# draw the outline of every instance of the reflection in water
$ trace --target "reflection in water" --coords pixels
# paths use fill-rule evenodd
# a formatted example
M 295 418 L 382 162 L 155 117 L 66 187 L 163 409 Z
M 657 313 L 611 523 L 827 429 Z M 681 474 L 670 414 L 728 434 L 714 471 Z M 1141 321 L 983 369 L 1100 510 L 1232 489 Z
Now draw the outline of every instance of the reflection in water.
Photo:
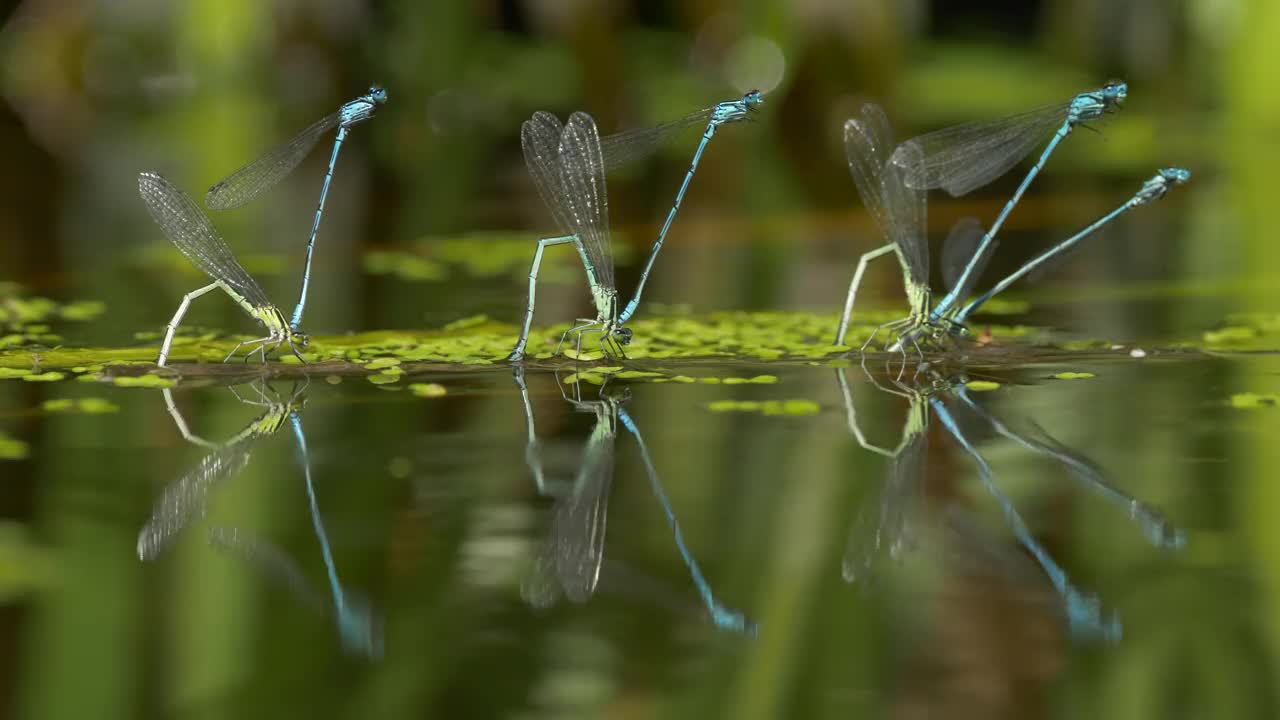
M 929 400 L 937 417 L 948 432 L 975 462 L 985 490 L 999 505 L 1006 522 L 1018 540 L 1035 558 L 1063 600 L 1072 634 L 1078 637 L 1100 637 L 1109 641 L 1119 640 L 1122 625 L 1117 617 L 1103 618 L 1100 604 L 1095 597 L 1084 595 L 1070 583 L 1066 573 L 1037 541 L 1012 503 L 997 487 L 987 461 L 962 431 L 944 403 L 937 396 L 930 396 Z
M 196 467 L 166 488 L 156 503 L 152 516 L 139 534 L 137 548 L 141 560 L 154 560 L 170 545 L 178 533 L 195 518 L 202 518 L 207 511 L 207 499 L 211 489 L 237 474 L 247 466 L 257 440 L 277 432 L 295 409 L 295 397 L 286 403 L 268 402 L 255 403 L 240 396 L 233 388 L 229 388 L 238 401 L 246 405 L 261 404 L 266 410 L 230 439 L 222 443 L 212 442 L 192 433 L 175 403 L 170 389 L 164 388 L 162 392 L 169 413 L 182 436 L 190 443 L 213 450 Z
M 870 505 L 865 503 L 858 516 L 842 566 L 843 578 L 850 582 L 869 576 L 883 549 L 893 559 L 898 559 L 904 547 L 915 546 L 907 516 L 912 509 L 914 499 L 923 491 L 928 442 L 928 405 L 917 400 L 918 394 L 904 395 L 911 399 L 899 444 L 892 450 L 869 443 L 856 419 L 856 408 L 844 369 L 837 369 L 837 377 L 845 403 L 848 425 L 855 438 L 863 448 L 890 458 L 889 476 L 883 485 L 877 513 L 873 516 Z
M 576 411 L 595 415 L 595 424 L 586 444 L 575 480 L 570 488 L 553 487 L 548 481 L 536 432 L 533 410 L 521 364 L 513 367 L 513 377 L 521 392 L 526 416 L 527 435 L 526 462 L 533 473 L 540 494 L 556 498 L 549 537 L 522 592 L 528 603 L 542 608 L 554 604 L 557 594 L 554 576 L 565 596 L 575 603 L 585 603 L 596 590 L 605 556 L 605 540 L 609 499 L 615 460 L 614 447 L 619 423 L 635 439 L 653 495 L 662 507 L 677 547 L 713 623 L 720 628 L 754 636 L 759 628 L 742 613 L 723 606 L 718 600 L 685 543 L 675 512 L 667 497 L 638 426 L 622 406 L 630 398 L 626 389 L 616 393 L 601 388 L 596 400 L 584 401 L 580 395 L 581 382 L 575 385 L 575 396 L 570 398 L 556 378 L 562 397 Z
M 145 561 L 155 561 L 192 520 L 205 517 L 211 489 L 247 467 L 256 440 L 275 433 L 287 423 L 293 430 L 297 459 L 302 468 L 311 519 L 327 573 L 333 611 L 344 648 L 370 657 L 380 657 L 382 650 L 381 623 L 366 600 L 345 590 L 339 578 L 313 483 L 310 456 L 300 412 L 305 403 L 301 388 L 285 400 L 269 387 L 257 388 L 257 399 L 249 400 L 228 387 L 240 403 L 264 407 L 265 411 L 225 443 L 214 443 L 192 433 L 167 388 L 162 390 L 167 408 L 179 431 L 189 442 L 213 450 L 196 467 L 169 486 L 156 503 L 151 517 L 139 533 L 137 547 L 139 558 Z M 211 546 L 244 559 L 261 572 L 286 586 L 297 597 L 316 608 L 325 608 L 329 603 L 311 585 L 296 561 L 286 552 L 266 539 L 239 528 L 211 527 L 207 536 Z
M 922 382 L 919 374 L 912 384 L 894 380 L 895 389 L 880 384 L 868 373 L 869 382 L 880 390 L 906 398 L 911 403 L 899 445 L 892 450 L 869 443 L 857 420 L 852 394 L 843 369 L 836 372 L 844 399 L 850 431 L 861 446 L 890 458 L 890 469 L 874 517 L 865 508 L 855 524 L 843 564 L 844 579 L 851 582 L 870 576 L 877 557 L 886 554 L 896 561 L 904 549 L 916 546 L 911 526 L 914 506 L 923 493 L 928 446 L 927 434 L 930 407 L 947 433 L 974 462 L 984 490 L 998 504 L 1005 521 L 1022 547 L 1033 556 L 1061 599 L 1070 630 L 1076 638 L 1100 638 L 1113 642 L 1119 639 L 1123 629 L 1118 617 L 1104 617 L 1099 602 L 1073 586 L 1064 570 L 1037 541 L 1016 508 L 995 482 L 989 463 L 971 439 L 965 424 L 943 400 L 951 397 L 967 414 L 1023 447 L 1063 465 L 1084 485 L 1124 508 L 1154 546 L 1173 550 L 1185 545 L 1185 535 L 1151 507 L 1106 482 L 1097 466 L 1040 431 L 1042 438 L 1015 431 L 970 397 L 963 378 L 949 379 L 931 372 Z M 973 533 L 955 520 L 958 514 L 949 511 L 949 532 Z
M 1041 437 L 1033 437 L 1027 432 L 1015 432 L 979 403 L 975 402 L 963 385 L 957 385 L 953 390 L 954 395 L 968 408 L 983 419 L 999 434 L 1032 451 L 1051 458 L 1067 467 L 1073 476 L 1090 489 L 1125 510 L 1138 525 L 1153 545 L 1168 549 L 1181 548 L 1185 543 L 1185 533 L 1171 524 L 1159 511 L 1117 488 L 1106 481 L 1101 470 L 1091 461 L 1059 443 L 1032 422 L 1032 431 Z

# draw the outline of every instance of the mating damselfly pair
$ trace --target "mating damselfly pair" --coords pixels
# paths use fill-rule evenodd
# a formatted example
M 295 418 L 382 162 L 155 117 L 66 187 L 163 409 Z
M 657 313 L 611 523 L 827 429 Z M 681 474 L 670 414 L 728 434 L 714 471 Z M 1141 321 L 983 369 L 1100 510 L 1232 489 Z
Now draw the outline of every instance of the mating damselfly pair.
M 1044 268 L 1121 214 L 1163 197 L 1172 187 L 1189 181 L 1190 171 L 1174 167 L 1159 169 L 1131 198 L 1080 231 L 1036 256 L 966 304 L 995 249 L 998 231 L 1057 146 L 1075 129 L 1116 109 L 1127 97 L 1127 84 L 1117 80 L 1068 100 L 997 120 L 975 122 L 940 130 L 894 145 L 892 129 L 883 109 L 873 102 L 864 103 L 857 117 L 846 121 L 844 135 L 847 158 L 859 195 L 879 226 L 887 244 L 863 254 L 854 272 L 835 338 L 835 345 L 844 345 L 861 279 L 869 262 L 891 252 L 898 256 L 910 312 L 905 318 L 875 328 L 861 347 L 865 351 L 884 329 L 891 334 L 885 349 L 904 352 L 909 344 L 923 357 L 923 346 L 937 345 L 966 332 L 964 322 L 983 304 L 1015 282 Z M 926 232 L 927 190 L 940 188 L 957 197 L 993 182 L 1030 153 L 1052 130 L 1052 136 L 1039 158 L 986 232 L 976 218 L 963 218 L 952 227 L 943 249 L 943 273 L 949 291 L 930 309 L 930 255 Z
M 179 325 L 193 299 L 220 288 L 268 331 L 264 337 L 239 343 L 225 359 L 235 356 L 244 345 L 253 346 L 246 359 L 258 352 L 265 363 L 266 354 L 284 344 L 302 361 L 298 346 L 306 347 L 309 338 L 299 330 L 308 297 L 313 250 L 337 158 L 351 127 L 372 117 L 378 107 L 387 101 L 387 91 L 377 86 L 314 123 L 289 140 L 209 188 L 205 205 L 218 211 L 244 206 L 292 172 L 323 137 L 336 128 L 337 132 L 308 239 L 300 295 L 291 317 L 287 319 L 240 263 L 197 205 L 184 193 L 159 173 L 145 172 L 139 175 L 139 192 L 153 218 L 176 247 L 198 268 L 215 282 L 187 294 L 166 329 L 157 364 L 165 366 Z
M 597 314 L 595 318 L 581 318 L 561 336 L 560 346 L 573 333 L 581 354 L 583 334 L 597 334 L 599 345 L 604 355 L 626 355 L 622 347 L 630 343 L 633 331 L 625 326 L 637 309 L 643 289 L 705 150 L 719 126 L 745 120 L 764 99 L 758 91 L 751 91 L 738 99 L 726 101 L 656 127 L 622 132 L 602 139 L 590 114 L 575 111 L 564 125 L 552 113 L 538 112 L 522 124 L 521 138 L 526 165 L 543 200 L 553 216 L 562 235 L 539 240 L 530 271 L 527 309 L 522 330 L 509 359 L 515 361 L 524 357 L 534 313 L 536 284 L 544 250 L 556 244 L 573 244 L 580 255 Z M 705 124 L 705 129 L 672 206 L 647 257 L 635 293 L 625 307 L 620 308 L 609 231 L 606 169 L 619 167 L 650 154 L 688 127 Z

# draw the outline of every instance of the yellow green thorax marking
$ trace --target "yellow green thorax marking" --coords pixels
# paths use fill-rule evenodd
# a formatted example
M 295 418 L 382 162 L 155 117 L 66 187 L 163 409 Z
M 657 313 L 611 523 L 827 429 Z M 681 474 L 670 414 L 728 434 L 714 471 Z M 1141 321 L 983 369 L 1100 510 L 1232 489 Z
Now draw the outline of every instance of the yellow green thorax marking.
M 273 305 L 267 305 L 255 307 L 240 299 L 241 304 L 245 307 L 249 314 L 261 323 L 273 337 L 288 339 L 292 334 L 287 320 L 280 309 Z

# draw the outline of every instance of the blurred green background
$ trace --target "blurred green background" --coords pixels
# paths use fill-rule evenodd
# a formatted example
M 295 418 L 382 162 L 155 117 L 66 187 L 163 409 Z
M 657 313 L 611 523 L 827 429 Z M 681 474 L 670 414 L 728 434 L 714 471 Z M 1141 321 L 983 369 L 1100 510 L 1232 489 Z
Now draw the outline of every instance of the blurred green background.
M 1276 419 L 1265 410 L 1243 416 L 1225 407 L 1232 392 L 1280 390 L 1275 362 L 1258 358 L 1095 368 L 1095 384 L 1010 386 L 989 400 L 1001 413 L 1030 416 L 1096 459 L 1129 492 L 1164 507 L 1192 538 L 1176 561 L 1145 547 L 1123 518 L 1060 489 L 1050 468 L 993 443 L 993 464 L 1060 562 L 1126 619 L 1126 639 L 1118 648 L 1071 647 L 1047 610 L 1005 610 L 1003 582 L 918 572 L 866 597 L 838 579 L 849 519 L 872 499 L 885 463 L 853 446 L 830 369 L 795 370 L 757 397 L 814 399 L 824 411 L 812 421 L 705 416 L 704 404 L 747 392 L 712 386 L 638 386 L 633 408 L 707 577 L 766 628 L 755 644 L 716 635 L 696 613 L 667 611 L 696 601 L 631 446 L 620 437 L 611 549 L 669 587 L 537 614 L 522 604 L 512 566 L 545 531 L 545 504 L 529 483 L 521 403 L 505 372 L 443 378 L 452 396 L 433 405 L 364 387 L 314 385 L 307 415 L 322 501 L 347 582 L 369 591 L 386 621 L 386 658 L 379 664 L 343 656 L 328 621 L 206 547 L 201 527 L 161 566 L 139 564 L 133 545 L 159 491 L 203 456 L 179 439 L 157 393 L 5 381 L 0 428 L 31 445 L 30 458 L 1 465 L 8 595 L 0 626 L 0 701 L 19 717 L 421 716 L 824 717 L 855 715 L 1011 717 L 1274 717 L 1280 635 L 1280 539 L 1273 518 Z M 125 345 L 164 325 L 181 295 L 203 283 L 153 225 L 136 195 L 137 172 L 158 169 L 193 195 L 376 82 L 387 86 L 391 101 L 344 146 L 321 229 L 307 329 L 313 332 L 432 327 L 479 314 L 515 322 L 534 239 L 551 226 L 520 159 L 519 124 L 535 110 L 592 112 L 604 133 L 656 123 L 758 87 L 768 94 L 757 122 L 724 129 L 711 144 L 645 295 L 647 303 L 717 309 L 837 310 L 857 255 L 879 242 L 846 168 L 839 129 L 864 97 L 883 102 L 900 136 L 1055 102 L 1119 76 L 1131 89 L 1122 111 L 1065 142 L 1011 219 L 993 274 L 1123 202 L 1161 165 L 1191 168 L 1193 182 L 1157 205 L 1132 213 L 1028 296 L 1035 320 L 1118 341 L 1195 339 L 1231 314 L 1280 308 L 1271 180 L 1280 157 L 1279 2 L 1173 2 L 553 2 L 40 2 L 4 3 L 0 28 L 0 278 L 58 300 L 103 299 L 109 310 L 94 323 L 58 329 L 71 344 Z M 281 305 L 291 301 L 328 149 L 255 204 L 212 218 L 241 258 Z M 212 514 L 219 521 L 258 525 L 301 558 L 313 583 L 324 584 L 288 437 L 270 438 Z M 696 134 L 609 180 L 615 245 L 637 258 L 665 215 L 697 139 Z M 540 437 L 569 475 L 591 421 L 565 406 L 548 376 L 531 378 Z M 971 464 L 934 429 L 929 502 L 980 507 L 991 527 L 1001 520 L 973 488 Z M 214 387 L 178 398 L 201 434 L 227 438 L 256 414 Z M 969 198 L 930 197 L 934 247 L 958 216 L 993 217 L 1021 176 L 1016 172 Z M 569 258 L 563 279 L 539 296 L 540 322 L 563 321 L 587 305 Z M 895 442 L 903 408 L 862 385 L 863 416 L 884 443 Z M 36 411 L 46 399 L 108 394 L 119 415 L 56 417 Z M 189 315 L 192 324 L 248 330 L 236 306 L 207 299 Z M 885 263 L 870 280 L 879 305 L 901 305 L 896 269 Z M 370 255 L 423 261 L 419 275 L 370 272 Z M 1051 371 L 1036 366 L 1000 379 L 1037 384 Z M 633 262 L 618 270 L 624 293 L 637 279 Z

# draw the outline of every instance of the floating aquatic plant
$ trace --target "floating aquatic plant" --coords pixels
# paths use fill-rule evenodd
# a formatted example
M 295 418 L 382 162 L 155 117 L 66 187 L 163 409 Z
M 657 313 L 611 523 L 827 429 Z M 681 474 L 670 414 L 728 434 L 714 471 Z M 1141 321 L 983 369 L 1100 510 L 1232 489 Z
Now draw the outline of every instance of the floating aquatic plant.
M 24 459 L 29 456 L 30 449 L 29 445 L 24 441 L 11 437 L 4 433 L 0 432 L 0 460 L 17 460 Z
M 44 373 L 34 374 L 29 374 L 22 377 L 22 380 L 29 382 L 54 382 L 59 381 L 65 378 L 67 374 L 56 371 L 49 371 Z
M 46 412 L 59 413 L 105 414 L 118 412 L 120 407 L 109 401 L 101 398 L 88 397 L 77 399 L 64 398 L 43 401 L 40 408 Z
M 427 398 L 441 397 L 447 395 L 448 392 L 445 386 L 435 383 L 412 383 L 407 387 L 415 396 Z
M 156 375 L 142 375 L 140 376 L 120 376 L 111 378 L 110 382 L 121 387 L 132 387 L 163 388 L 174 387 L 178 382 L 173 378 Z
M 699 378 L 686 371 L 679 373 L 661 367 L 668 362 L 712 360 L 739 363 L 799 362 L 844 367 L 857 360 L 855 349 L 877 324 L 900 314 L 896 311 L 860 313 L 851 329 L 850 346 L 832 346 L 828 338 L 835 315 L 794 312 L 723 312 L 643 318 L 631 323 L 636 333 L 625 360 L 602 358 L 598 348 L 578 353 L 572 337 L 555 353 L 569 322 L 533 330 L 527 364 L 567 368 L 631 381 L 733 384 L 764 381 L 748 377 L 731 379 L 713 371 Z M 434 330 L 375 331 L 331 336 L 314 336 L 303 354 L 310 374 L 318 364 L 325 375 L 380 372 L 397 366 L 410 375 L 440 365 L 473 367 L 507 366 L 506 358 L 517 336 L 517 326 L 480 315 L 460 318 Z M 87 382 L 102 374 L 116 375 L 154 372 L 155 344 L 124 348 L 24 347 L 0 350 L 0 379 L 39 376 L 41 380 L 51 380 L 50 371 L 74 373 Z M 204 372 L 199 366 L 220 367 L 227 353 L 245 336 L 203 331 L 197 334 L 177 336 L 170 357 L 182 364 L 160 377 L 168 379 Z M 1033 327 L 992 327 L 996 345 L 1026 346 L 1025 339 L 1045 331 Z M 270 361 L 274 373 L 304 371 L 300 360 L 287 353 Z M 1060 344 L 1066 351 L 1093 351 L 1119 348 L 1108 342 L 1087 340 Z M 139 370 L 103 370 L 123 364 L 138 366 Z M 990 348 L 980 348 L 984 359 L 999 360 L 1000 355 L 986 355 Z M 26 343 L 31 337 L 23 335 L 17 342 Z M 1253 342 L 1269 337 L 1261 332 Z M 622 373 L 657 373 L 648 376 Z
M 718 413 L 735 412 L 758 413 L 768 416 L 803 416 L 814 415 L 820 412 L 821 406 L 816 402 L 800 399 L 778 400 L 757 401 L 725 400 L 712 402 L 705 405 L 709 411 Z
M 1249 392 L 1232 394 L 1230 402 L 1232 407 L 1238 409 L 1254 409 L 1275 407 L 1280 404 L 1280 395 L 1274 394 L 1262 394 Z

